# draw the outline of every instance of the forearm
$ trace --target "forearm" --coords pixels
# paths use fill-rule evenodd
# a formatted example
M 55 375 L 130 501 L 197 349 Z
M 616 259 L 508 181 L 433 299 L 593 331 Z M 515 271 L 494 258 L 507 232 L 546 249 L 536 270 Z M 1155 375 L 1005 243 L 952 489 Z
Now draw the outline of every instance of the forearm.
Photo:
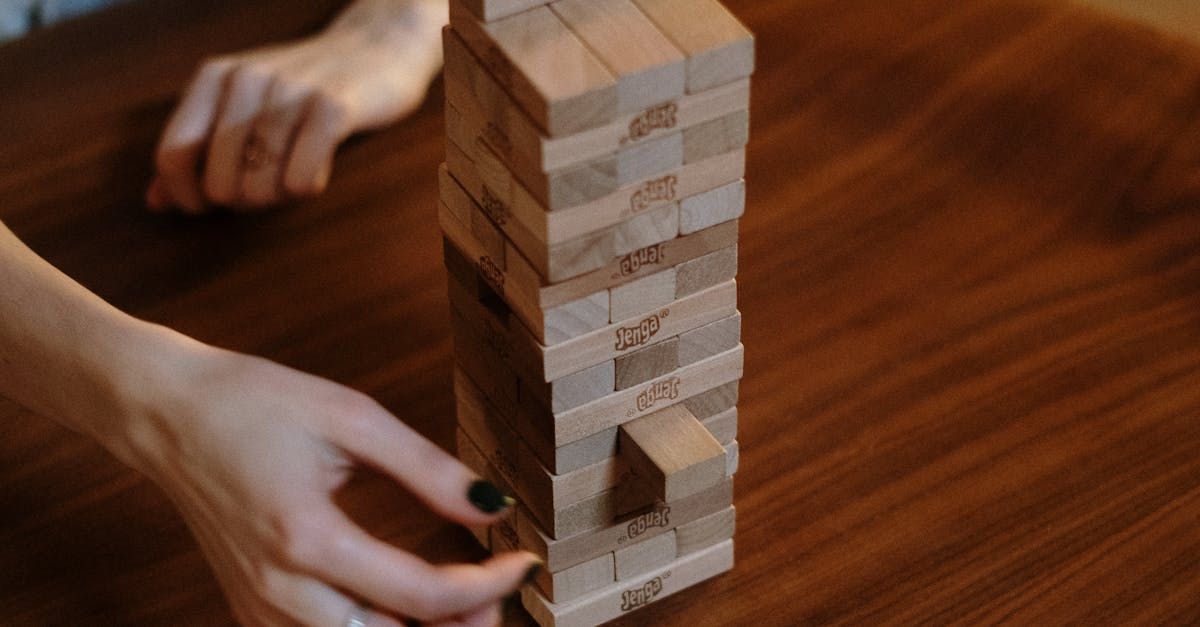
M 95 438 L 129 463 L 127 436 L 135 405 L 157 371 L 154 360 L 168 358 L 161 349 L 177 341 L 173 333 L 125 315 L 41 259 L 0 222 L 0 394 L 39 413 L 59 421 L 70 428 Z

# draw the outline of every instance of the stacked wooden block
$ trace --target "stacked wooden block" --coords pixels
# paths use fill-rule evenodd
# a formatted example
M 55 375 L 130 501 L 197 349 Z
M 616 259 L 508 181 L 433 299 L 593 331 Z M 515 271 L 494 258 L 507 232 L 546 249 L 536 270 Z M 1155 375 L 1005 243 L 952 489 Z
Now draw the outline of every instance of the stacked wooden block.
M 733 567 L 733 478 L 738 460 L 736 398 L 744 364 L 735 286 L 738 222 L 745 205 L 744 174 L 754 37 L 715 0 L 451 0 L 451 26 L 444 32 L 448 138 L 446 164 L 441 168 L 441 212 L 455 348 L 459 456 L 476 471 L 516 496 L 520 504 L 504 524 L 475 533 L 493 552 L 521 548 L 541 555 L 547 566 L 521 593 L 525 606 L 542 625 L 591 625 L 610 620 Z

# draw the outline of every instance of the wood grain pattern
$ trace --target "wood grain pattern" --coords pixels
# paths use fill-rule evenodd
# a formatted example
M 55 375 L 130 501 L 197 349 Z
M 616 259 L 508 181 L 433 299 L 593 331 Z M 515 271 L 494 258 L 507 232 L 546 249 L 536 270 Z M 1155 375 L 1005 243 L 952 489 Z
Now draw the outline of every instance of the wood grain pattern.
M 858 624 L 898 623 L 1183 624 L 1200 616 L 1200 532 L 1195 519 L 1200 493 L 1200 191 L 1193 178 L 1200 162 L 1200 52 L 1180 40 L 1061 0 L 727 0 L 731 9 L 757 33 L 759 47 L 738 280 L 747 360 L 739 411 L 741 470 L 737 478 L 737 569 L 654 604 L 617 625 Z M 340 152 L 330 190 L 318 200 L 260 216 L 189 219 L 149 215 L 139 210 L 157 133 L 201 57 L 314 33 L 342 3 L 329 0 L 206 2 L 137 0 L 0 47 L 0 218 L 48 259 L 112 302 L 136 314 L 228 348 L 252 352 L 365 390 L 448 450 L 454 447 L 451 344 L 435 210 L 445 111 L 436 95 L 412 118 L 382 133 L 353 140 Z M 91 443 L 11 404 L 0 403 L 0 622 L 28 625 L 230 625 L 233 619 L 200 552 L 165 495 Z M 469 532 L 439 520 L 405 492 L 373 474 L 362 474 L 338 499 L 372 532 L 436 562 L 483 558 Z M 523 610 L 511 608 L 506 624 L 530 626 Z

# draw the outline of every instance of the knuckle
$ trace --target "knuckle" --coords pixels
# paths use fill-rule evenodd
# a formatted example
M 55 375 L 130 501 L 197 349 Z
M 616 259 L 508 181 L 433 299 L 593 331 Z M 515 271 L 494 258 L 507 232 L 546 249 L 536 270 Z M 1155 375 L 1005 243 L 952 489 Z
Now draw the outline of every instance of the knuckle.
M 318 523 L 311 517 L 300 515 L 285 515 L 274 517 L 273 523 L 278 557 L 285 563 L 299 567 L 307 567 L 321 563 L 326 553 L 325 546 L 327 541 Z
M 340 97 L 326 93 L 318 96 L 315 105 L 320 118 L 336 135 L 343 135 L 348 133 L 351 127 L 352 109 L 347 101 Z

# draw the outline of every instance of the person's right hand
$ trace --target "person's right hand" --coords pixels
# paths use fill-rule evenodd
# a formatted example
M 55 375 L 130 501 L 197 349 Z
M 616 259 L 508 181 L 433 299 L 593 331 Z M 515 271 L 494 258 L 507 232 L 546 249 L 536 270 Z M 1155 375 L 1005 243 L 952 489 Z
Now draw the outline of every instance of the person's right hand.
M 446 625 L 491 625 L 499 622 L 501 600 L 513 593 L 542 564 L 535 555 L 523 551 L 499 555 L 479 565 L 433 565 L 372 536 L 352 522 L 331 499 L 357 463 L 373 467 L 401 483 L 442 516 L 465 525 L 483 526 L 494 523 L 512 501 L 366 396 L 339 385 L 260 359 L 207 347 L 173 334 L 159 375 L 171 383 L 147 385 L 148 411 L 130 421 L 126 445 L 111 447 L 161 485 L 178 506 L 208 558 L 239 620 L 250 626 L 296 624 L 318 627 L 342 627 L 360 604 L 372 607 L 366 624 L 375 627 L 400 625 L 405 618 Z

